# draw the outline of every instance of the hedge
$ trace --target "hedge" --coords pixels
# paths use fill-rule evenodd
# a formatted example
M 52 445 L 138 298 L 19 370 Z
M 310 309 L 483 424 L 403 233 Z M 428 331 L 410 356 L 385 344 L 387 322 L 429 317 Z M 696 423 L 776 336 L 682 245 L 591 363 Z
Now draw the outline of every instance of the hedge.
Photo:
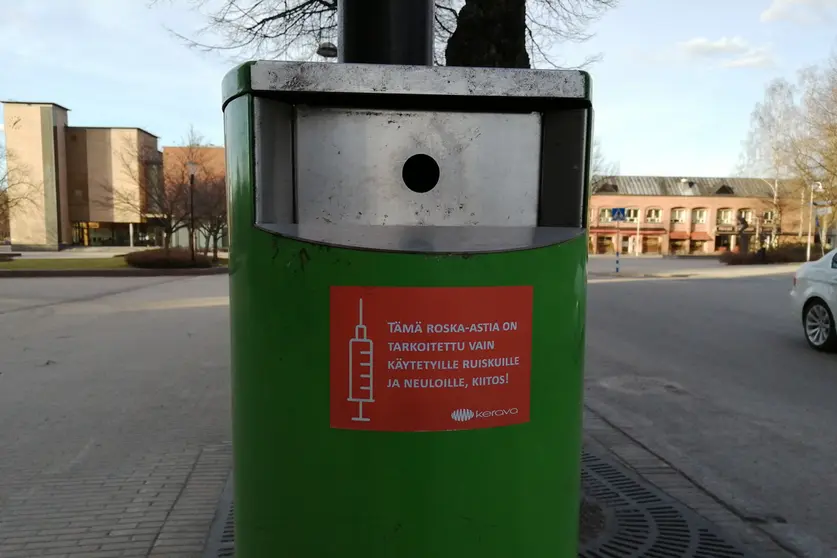
M 133 267 L 155 269 L 186 268 L 209 268 L 213 265 L 210 257 L 204 255 L 199 253 L 195 253 L 195 260 L 193 263 L 190 250 L 179 248 L 169 248 L 168 250 L 164 249 L 157 249 L 137 251 L 125 255 L 125 260 L 127 264 Z

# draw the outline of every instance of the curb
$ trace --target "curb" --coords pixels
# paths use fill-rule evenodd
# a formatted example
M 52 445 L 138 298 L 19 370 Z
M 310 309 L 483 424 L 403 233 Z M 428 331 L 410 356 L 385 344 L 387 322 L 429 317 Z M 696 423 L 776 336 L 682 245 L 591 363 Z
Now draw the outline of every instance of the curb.
M 588 277 L 603 277 L 626 278 L 667 278 L 667 275 L 659 274 L 636 273 L 628 272 L 622 272 L 618 273 L 612 272 L 588 272 Z M 681 277 L 686 276 L 684 273 Z
M 73 277 L 142 277 L 195 276 L 223 275 L 228 274 L 228 267 L 214 267 L 216 268 L 182 269 L 154 269 L 132 268 L 98 269 L 33 270 L 0 270 L 0 278 L 50 278 Z

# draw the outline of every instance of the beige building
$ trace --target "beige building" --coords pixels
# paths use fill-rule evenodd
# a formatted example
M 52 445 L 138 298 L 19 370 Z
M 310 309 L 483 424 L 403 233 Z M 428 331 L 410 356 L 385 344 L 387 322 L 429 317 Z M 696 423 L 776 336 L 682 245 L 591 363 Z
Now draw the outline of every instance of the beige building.
M 612 253 L 621 245 L 620 253 L 637 254 L 706 254 L 738 250 L 737 240 L 745 236 L 749 246 L 754 247 L 775 234 L 783 242 L 800 242 L 807 237 L 808 217 L 808 204 L 799 185 L 789 181 L 778 184 L 779 197 L 774 201 L 773 183 L 757 178 L 733 178 L 626 176 L 614 176 L 599 181 L 591 187 L 589 230 L 590 253 Z M 625 209 L 625 222 L 616 222 L 612 217 L 613 209 Z
M 127 245 L 156 243 L 153 224 L 148 223 L 143 192 L 148 181 L 158 179 L 149 175 L 149 169 L 160 169 L 162 157 L 157 147 L 157 137 L 139 128 L 100 128 L 68 126 L 68 108 L 51 103 L 4 102 L 4 122 L 9 179 L 8 196 L 17 201 L 9 208 L 8 227 L 12 248 L 27 250 L 54 250 L 71 245 Z
M 6 139 L 8 186 L 7 194 L 12 201 L 8 217 L 8 228 L 13 246 L 23 248 L 55 248 L 64 243 L 69 243 L 72 231 L 68 205 L 66 154 L 65 150 L 67 118 L 68 109 L 52 103 L 25 103 L 5 102 L 4 107 L 4 128 Z

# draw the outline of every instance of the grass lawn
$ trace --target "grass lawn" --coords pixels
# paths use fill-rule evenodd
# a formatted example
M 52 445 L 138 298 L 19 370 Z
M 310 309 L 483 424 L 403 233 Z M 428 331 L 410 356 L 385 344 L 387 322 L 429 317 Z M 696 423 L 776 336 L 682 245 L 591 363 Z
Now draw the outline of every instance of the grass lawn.
M 109 269 L 126 268 L 128 266 L 123 257 L 109 257 L 105 258 L 71 258 L 49 259 L 21 258 L 17 258 L 9 262 L 0 262 L 0 270 L 64 270 L 87 269 Z

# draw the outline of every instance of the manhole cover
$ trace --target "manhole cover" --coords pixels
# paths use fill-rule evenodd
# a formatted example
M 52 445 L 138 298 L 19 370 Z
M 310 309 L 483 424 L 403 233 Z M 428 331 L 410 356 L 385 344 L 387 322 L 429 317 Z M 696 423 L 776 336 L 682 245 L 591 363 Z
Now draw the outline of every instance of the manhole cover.
M 582 490 L 584 495 L 580 510 L 580 535 L 579 558 L 754 558 L 728 541 L 712 524 L 627 470 L 585 450 L 582 454 Z M 230 479 L 222 497 L 203 558 L 234 558 L 234 509 Z

